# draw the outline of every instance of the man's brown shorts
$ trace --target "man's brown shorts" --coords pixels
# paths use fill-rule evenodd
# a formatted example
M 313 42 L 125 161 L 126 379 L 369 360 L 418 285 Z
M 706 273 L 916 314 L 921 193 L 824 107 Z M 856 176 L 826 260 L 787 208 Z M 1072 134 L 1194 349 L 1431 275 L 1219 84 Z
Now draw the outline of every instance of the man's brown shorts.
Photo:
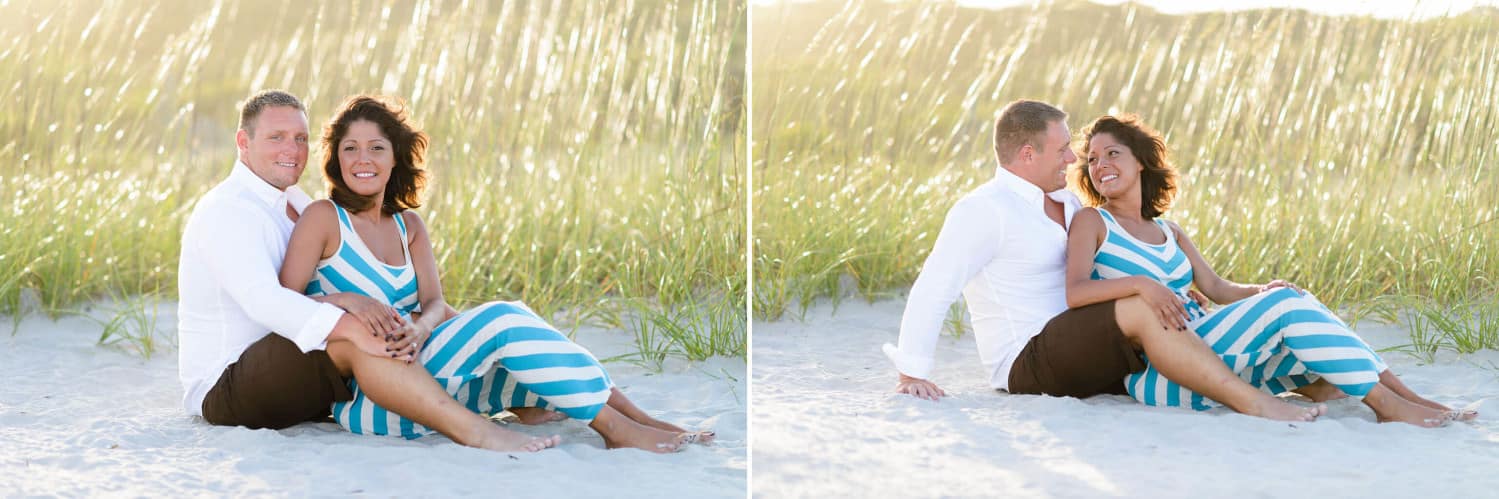
M 1127 374 L 1143 370 L 1146 364 L 1119 327 L 1115 318 L 1115 301 L 1108 301 L 1065 311 L 1051 319 L 1039 334 L 1029 340 L 1012 366 L 1009 378 L 1009 392 L 1019 394 L 1041 394 L 1082 398 L 1100 394 L 1127 394 L 1122 380 Z
M 291 341 L 277 334 L 269 334 L 246 349 L 236 362 L 226 367 L 218 381 L 205 397 L 202 408 L 204 418 L 213 425 L 279 429 L 307 421 L 322 420 L 330 415 L 330 407 L 333 402 L 352 400 L 352 394 L 327 352 L 319 350 L 304 353 Z

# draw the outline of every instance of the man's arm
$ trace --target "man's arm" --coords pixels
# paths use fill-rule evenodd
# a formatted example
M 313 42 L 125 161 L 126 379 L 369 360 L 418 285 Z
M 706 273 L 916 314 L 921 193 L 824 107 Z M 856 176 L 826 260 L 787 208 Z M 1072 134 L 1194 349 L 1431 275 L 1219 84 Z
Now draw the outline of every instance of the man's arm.
M 966 197 L 950 210 L 936 241 L 910 293 L 902 319 L 898 346 L 886 344 L 883 351 L 895 364 L 902 377 L 896 391 L 934 400 L 944 394 L 941 389 L 927 380 L 933 368 L 936 344 L 950 305 L 958 298 L 967 282 L 980 272 L 995 256 L 1002 238 L 1004 221 L 994 216 L 994 212 L 979 199 Z
M 219 212 L 204 225 L 204 237 L 194 241 L 183 241 L 197 246 L 213 278 L 256 323 L 291 340 L 304 352 L 322 348 L 344 312 L 334 305 L 319 303 L 295 291 L 282 287 L 277 277 L 278 272 L 268 248 L 265 231 L 272 230 L 264 221 L 245 223 L 243 219 L 227 212 L 240 207 L 221 205 L 212 208 Z

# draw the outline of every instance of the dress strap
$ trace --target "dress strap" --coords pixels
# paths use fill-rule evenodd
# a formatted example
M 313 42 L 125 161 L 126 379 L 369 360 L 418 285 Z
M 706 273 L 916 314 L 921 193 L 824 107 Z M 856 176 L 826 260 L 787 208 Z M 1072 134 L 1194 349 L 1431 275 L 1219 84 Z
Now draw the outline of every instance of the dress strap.
M 409 248 L 409 242 L 410 240 L 405 222 L 404 221 L 404 211 L 394 213 L 394 218 L 398 227 L 406 263 L 408 265 L 413 265 Z
M 1123 229 L 1111 213 L 1106 209 L 1100 206 L 1094 208 L 1102 217 L 1106 224 L 1106 229 L 1110 231 L 1122 231 Z
M 342 228 L 352 229 L 352 225 L 346 210 L 342 206 L 335 202 L 330 202 L 335 208 Z

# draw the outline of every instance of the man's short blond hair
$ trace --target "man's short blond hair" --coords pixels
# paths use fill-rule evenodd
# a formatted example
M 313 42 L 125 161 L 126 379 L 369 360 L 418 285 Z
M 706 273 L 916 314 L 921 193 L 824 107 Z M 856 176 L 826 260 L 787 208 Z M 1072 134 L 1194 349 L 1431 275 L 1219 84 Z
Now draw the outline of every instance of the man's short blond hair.
M 1041 148 L 1041 140 L 1051 123 L 1059 121 L 1065 122 L 1067 114 L 1059 108 L 1043 102 L 1031 100 L 1017 100 L 1009 104 L 1002 109 L 995 125 L 994 136 L 994 146 L 1000 164 L 1008 164 L 1014 160 L 1016 152 L 1024 145 L 1028 144 L 1035 148 Z

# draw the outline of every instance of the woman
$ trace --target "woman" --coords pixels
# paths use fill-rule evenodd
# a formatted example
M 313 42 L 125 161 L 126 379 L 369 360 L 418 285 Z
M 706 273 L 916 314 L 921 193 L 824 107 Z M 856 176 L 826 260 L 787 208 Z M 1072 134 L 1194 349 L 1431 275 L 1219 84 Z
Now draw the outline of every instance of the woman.
M 1243 380 L 1274 395 L 1293 390 L 1318 402 L 1353 395 L 1374 410 L 1380 422 L 1398 421 L 1426 427 L 1441 426 L 1454 419 L 1472 419 L 1476 411 L 1457 412 L 1412 393 L 1361 338 L 1311 295 L 1281 279 L 1262 285 L 1242 285 L 1219 277 L 1179 226 L 1159 218 L 1169 207 L 1176 188 L 1176 175 L 1161 137 L 1133 117 L 1102 116 L 1084 130 L 1084 150 L 1070 180 L 1090 207 L 1078 212 L 1070 225 L 1067 260 L 1067 301 L 1072 308 L 1137 294 L 1156 307 L 1166 326 L 1195 331 Z M 1146 370 L 1126 376 L 1126 389 L 1136 399 L 1148 405 L 1184 406 L 1206 411 L 1215 403 L 1161 376 L 1148 360 Z M 1192 284 L 1210 301 L 1227 305 L 1210 311 L 1188 296 Z
M 428 232 L 420 216 L 410 208 L 418 207 L 427 175 L 422 166 L 427 137 L 408 123 L 399 106 L 371 96 L 355 96 L 346 101 L 324 130 L 323 145 L 328 154 L 323 171 L 329 186 L 329 199 L 310 204 L 296 224 L 280 274 L 281 285 L 337 304 L 375 330 L 396 339 L 389 355 L 398 360 L 421 363 L 455 400 L 477 414 L 492 415 L 508 409 L 530 424 L 567 418 L 580 419 L 602 434 L 608 447 L 632 447 L 659 452 L 677 451 L 684 443 L 710 441 L 712 432 L 690 432 L 651 417 L 633 405 L 616 387 L 593 355 L 564 336 L 519 302 L 490 302 L 460 313 L 446 304 Z M 389 411 L 370 401 L 354 379 L 350 384 L 354 400 L 333 404 L 334 418 L 352 433 L 417 437 L 434 432 L 420 423 Z M 556 445 L 556 435 L 527 444 L 527 451 Z

